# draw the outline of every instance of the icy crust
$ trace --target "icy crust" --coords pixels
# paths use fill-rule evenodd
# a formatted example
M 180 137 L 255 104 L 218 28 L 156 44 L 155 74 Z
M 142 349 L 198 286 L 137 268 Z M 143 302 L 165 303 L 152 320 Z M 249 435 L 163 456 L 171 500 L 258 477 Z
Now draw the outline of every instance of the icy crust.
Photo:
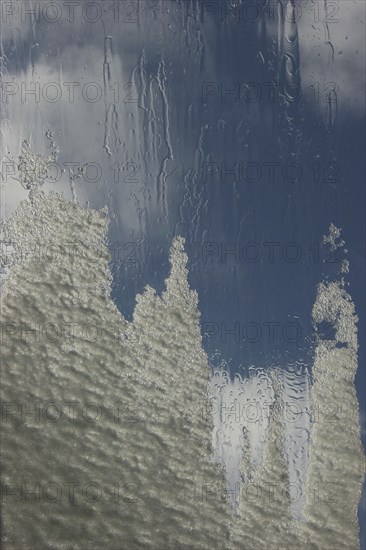
M 328 322 L 333 324 L 336 336 L 331 340 L 319 340 L 316 350 L 313 372 L 314 381 L 311 392 L 312 406 L 319 414 L 312 427 L 308 469 L 306 502 L 304 512 L 307 520 L 306 533 L 314 548 L 359 549 L 359 529 L 357 515 L 365 469 L 365 459 L 360 437 L 359 407 L 354 383 L 354 379 L 357 368 L 357 318 L 352 300 L 344 288 L 344 282 L 320 283 L 318 289 L 317 298 L 313 308 L 313 319 L 315 323 Z
M 282 410 L 287 386 L 282 387 L 285 375 L 270 371 L 274 396 L 269 413 L 269 422 L 265 432 L 262 463 L 253 468 L 253 458 L 249 431 L 244 429 L 242 440 L 241 483 L 238 513 L 232 522 L 231 547 L 236 550 L 262 549 L 333 550 L 360 549 L 357 513 L 365 471 L 365 459 L 360 437 L 359 409 L 354 382 L 357 365 L 357 319 L 354 306 L 342 280 L 334 282 L 323 282 L 318 287 L 317 297 L 313 309 L 313 320 L 315 325 L 324 322 L 333 324 L 335 335 L 333 339 L 327 340 L 318 339 L 312 373 L 313 381 L 310 392 L 311 433 L 304 484 L 290 485 L 288 454 L 284 437 L 285 428 Z M 291 504 L 298 494 L 305 500 L 301 519 L 296 519 L 291 511 Z M 228 443 L 233 443 L 227 428 L 223 431 L 229 434 Z
M 365 467 L 354 378 L 357 367 L 357 319 L 354 306 L 341 281 L 320 283 L 313 309 L 314 324 L 331 323 L 336 337 L 317 341 L 310 394 L 312 426 L 308 458 L 300 467 L 308 472 L 298 476 L 305 501 L 302 520 L 295 520 L 292 505 L 299 487 L 290 487 L 289 451 L 283 409 L 288 397 L 298 398 L 294 382 L 291 394 L 287 373 L 257 370 L 255 376 L 231 381 L 225 372 L 215 372 L 209 391 L 209 367 L 201 343 L 197 294 L 189 288 L 184 239 L 176 238 L 171 248 L 171 272 L 161 297 L 150 286 L 138 297 L 132 323 L 125 321 L 110 298 L 111 278 L 106 238 L 108 219 L 106 211 L 86 210 L 60 196 L 32 188 L 4 229 L 5 241 L 11 244 L 11 255 L 2 251 L 1 263 L 13 265 L 3 287 L 1 319 L 2 387 L 2 505 L 4 548 L 106 548 L 166 550 L 180 549 L 291 550 L 355 550 L 359 548 L 357 513 Z M 226 464 L 231 491 L 241 477 L 240 492 L 234 495 L 237 515 L 231 515 L 224 472 L 218 462 Z M 260 417 L 253 423 L 253 403 L 259 406 Z M 216 465 L 212 459 L 212 432 L 216 455 Z M 307 425 L 298 424 L 293 428 L 303 433 Z M 299 442 L 294 452 L 304 451 Z M 301 392 L 309 393 L 299 380 Z
M 57 161 L 59 151 L 55 143 L 53 134 L 50 130 L 46 132 L 46 137 L 49 143 L 49 148 L 51 148 L 51 153 L 47 158 L 43 155 L 38 155 L 32 151 L 29 141 L 25 140 L 22 143 L 18 166 L 19 180 L 24 188 L 29 189 L 39 188 L 45 181 L 48 175 L 49 165 Z
M 318 324 L 322 322 L 331 323 L 335 330 L 335 335 L 333 339 L 329 340 L 323 340 L 322 343 L 329 349 L 334 349 L 337 345 L 343 345 L 353 352 L 357 352 L 358 347 L 357 338 L 357 324 L 358 319 L 355 313 L 355 308 L 350 296 L 345 290 L 342 282 L 332 282 L 330 283 L 321 283 L 318 288 L 317 298 L 313 308 L 312 314 L 314 323 Z M 357 369 L 357 362 L 355 367 L 353 366 L 348 369 L 349 374 L 354 376 Z M 318 350 L 323 350 L 324 346 L 320 346 Z
M 345 245 L 345 241 L 341 238 L 341 229 L 336 227 L 332 222 L 329 227 L 329 231 L 328 235 L 324 235 L 322 240 L 323 244 L 328 245 L 329 245 L 329 247 L 331 252 L 335 252 L 337 249 L 341 248 Z
M 21 202 L 12 218 L 7 222 L 4 228 L 4 237 L 0 257 L 0 264 L 12 266 L 13 281 L 17 273 L 23 273 L 29 269 L 29 278 L 38 265 L 39 273 L 43 275 L 42 268 L 49 274 L 53 274 L 61 278 L 60 284 L 72 284 L 73 278 L 82 283 L 80 288 L 74 289 L 86 299 L 90 299 L 89 292 L 96 286 L 102 288 L 106 298 L 110 294 L 111 276 L 108 269 L 109 255 L 106 245 L 106 233 L 109 223 L 106 210 L 99 212 L 91 210 L 83 210 L 74 203 L 66 203 L 59 195 L 52 193 L 47 196 L 36 188 L 29 193 L 29 201 Z M 80 268 L 87 265 L 94 266 L 93 273 L 79 273 Z
M 5 548 L 109 548 L 166 550 L 186 548 L 223 550 L 228 539 L 229 512 L 222 469 L 212 461 L 210 400 L 208 395 L 209 369 L 201 344 L 196 294 L 189 290 L 183 240 L 178 238 L 173 244 L 171 256 L 172 271 L 161 299 L 149 288 L 138 298 L 133 323 L 128 323 L 119 313 L 110 298 L 109 256 L 105 242 L 108 220 L 105 213 L 85 210 L 57 195 L 47 195 L 36 189 L 31 192 L 30 199 L 21 203 L 6 228 L 7 237 L 14 245 L 15 261 L 2 295 L 2 399 L 6 412 L 2 428 L 3 535 Z M 37 253 L 39 243 L 49 254 Z M 77 252 L 70 258 L 69 245 Z

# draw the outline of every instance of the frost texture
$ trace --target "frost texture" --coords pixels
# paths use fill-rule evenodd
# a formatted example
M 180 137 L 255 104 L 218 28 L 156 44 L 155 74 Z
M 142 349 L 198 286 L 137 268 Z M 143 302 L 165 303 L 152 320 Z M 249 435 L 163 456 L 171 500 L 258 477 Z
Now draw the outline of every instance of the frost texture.
M 289 472 L 288 458 L 290 449 L 285 449 L 285 430 L 281 408 L 284 401 L 283 392 L 280 388 L 280 378 L 276 371 L 271 372 L 275 397 L 270 413 L 263 451 L 263 462 L 252 475 L 250 461 L 250 446 L 246 430 L 243 435 L 242 478 L 238 516 L 233 520 L 232 535 L 233 548 L 246 550 L 250 548 L 263 549 L 274 548 L 332 550 L 358 549 L 360 545 L 357 514 L 365 471 L 365 459 L 360 437 L 359 409 L 354 381 L 357 368 L 357 318 L 354 305 L 344 286 L 344 279 L 331 282 L 327 281 L 319 284 L 312 314 L 315 327 L 322 323 L 331 324 L 335 334 L 333 339 L 325 340 L 318 337 L 312 374 L 313 383 L 310 389 L 310 409 L 312 424 L 304 483 L 298 484 L 291 491 Z M 297 498 L 298 489 L 304 494 L 303 518 L 297 521 L 291 510 L 291 500 Z M 343 241 L 336 243 L 341 231 L 331 223 L 329 236 L 324 238 L 324 242 L 330 245 L 332 251 L 344 245 Z
M 333 340 L 319 340 L 316 350 L 313 372 L 314 380 L 311 395 L 314 409 L 319 412 L 318 420 L 313 424 L 310 449 L 307 488 L 307 501 L 305 507 L 308 535 L 312 543 L 319 548 L 359 548 L 359 541 L 357 513 L 365 470 L 365 460 L 360 438 L 359 410 L 354 381 L 357 368 L 357 319 L 353 302 L 344 288 L 344 282 L 321 283 L 318 288 L 317 298 L 313 308 L 314 323 L 331 322 L 335 329 L 335 336 Z
M 111 282 L 105 238 L 108 222 L 105 213 L 82 209 L 75 203 L 36 190 L 18 208 L 6 230 L 16 249 L 30 252 L 14 268 L 6 281 L 2 302 L 2 401 L 6 404 L 7 417 L 3 424 L 2 449 L 2 476 L 7 493 L 3 502 L 4 548 L 93 548 L 100 547 L 129 549 L 223 548 L 228 537 L 229 507 L 226 500 L 224 473 L 211 459 L 211 440 L 212 424 L 208 397 L 209 372 L 206 355 L 202 352 L 196 294 L 189 290 L 183 240 L 178 238 L 173 244 L 171 256 L 172 270 L 161 299 L 150 288 L 138 298 L 133 323 L 129 323 L 121 316 L 110 298 Z M 34 254 L 39 243 L 50 253 Z
M 338 228 L 332 223 L 331 222 L 329 229 L 329 234 L 324 236 L 323 237 L 323 241 L 322 239 L 323 244 L 328 244 L 330 247 L 331 252 L 335 252 L 338 248 L 344 247 L 345 243 L 340 237 L 342 231 Z
M 49 142 L 49 146 L 52 150 L 51 154 L 47 157 L 35 154 L 31 148 L 28 140 L 23 140 L 21 147 L 21 153 L 19 157 L 19 162 L 18 166 L 19 178 L 20 183 L 28 190 L 42 185 L 49 176 L 48 171 L 50 164 L 57 161 L 58 153 L 58 149 L 53 138 L 53 132 L 47 131 L 46 136 Z
M 359 549 L 357 511 L 365 468 L 354 380 L 357 364 L 357 319 L 354 306 L 341 281 L 320 283 L 313 311 L 314 324 L 331 323 L 336 331 L 334 340 L 318 340 L 310 392 L 312 414 L 318 413 L 312 426 L 308 460 L 302 463 L 299 477 L 305 496 L 302 519 L 296 519 L 292 505 L 290 455 L 282 408 L 290 395 L 288 374 L 275 369 L 231 382 L 223 372 L 215 372 L 210 388 L 209 367 L 201 343 L 197 294 L 189 288 L 183 238 L 175 238 L 171 250 L 171 272 L 160 298 L 150 286 L 138 297 L 132 323 L 126 322 L 110 298 L 111 278 L 106 237 L 108 222 L 107 212 L 82 209 L 78 204 L 35 188 L 30 191 L 29 199 L 21 203 L 4 229 L 6 240 L 12 243 L 14 255 L 11 271 L 4 284 L 2 299 L 2 389 L 3 417 L 2 444 L 3 522 L 4 548 L 106 548 L 166 550 L 184 549 L 322 549 Z M 241 477 L 240 493 L 233 495 L 237 514 L 231 515 L 224 472 L 219 462 L 226 464 L 230 485 Z M 258 405 L 262 417 L 252 426 L 252 409 L 246 409 L 246 422 L 237 421 L 237 405 Z M 213 460 L 212 432 L 216 449 L 216 464 Z

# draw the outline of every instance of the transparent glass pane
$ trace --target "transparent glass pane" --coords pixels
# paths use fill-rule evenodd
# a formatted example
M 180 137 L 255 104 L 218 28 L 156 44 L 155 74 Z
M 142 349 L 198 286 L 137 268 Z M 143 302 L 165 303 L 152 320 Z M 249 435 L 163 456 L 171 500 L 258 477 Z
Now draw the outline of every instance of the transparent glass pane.
M 2 544 L 4 548 L 194 549 L 359 549 L 366 550 L 364 473 L 365 419 L 365 3 L 360 0 L 3 0 L 0 7 L 1 27 L 1 378 Z

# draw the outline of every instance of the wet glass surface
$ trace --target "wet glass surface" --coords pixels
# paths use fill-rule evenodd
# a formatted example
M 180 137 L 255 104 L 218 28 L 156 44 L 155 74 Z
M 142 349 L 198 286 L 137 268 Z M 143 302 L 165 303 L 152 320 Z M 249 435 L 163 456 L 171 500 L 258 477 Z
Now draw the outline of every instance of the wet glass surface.
M 160 381 L 159 357 L 164 357 L 161 384 L 172 376 L 172 392 L 181 384 L 178 402 L 196 410 L 194 378 L 202 344 L 211 372 L 213 430 L 196 434 L 213 442 L 216 461 L 224 464 L 231 491 L 229 508 L 244 514 L 243 524 L 237 523 L 232 543 L 262 548 L 281 539 L 282 547 L 331 548 L 338 540 L 341 548 L 365 547 L 365 521 L 360 521 L 360 536 L 348 519 L 357 508 L 364 463 L 359 437 L 365 446 L 365 121 L 364 78 L 365 6 L 362 0 L 253 0 L 15 1 L 3 1 L 1 6 L 2 134 L 2 167 L 1 204 L 5 326 L 21 323 L 16 290 L 6 299 L 6 281 L 15 290 L 23 279 L 32 284 L 22 310 L 41 317 L 40 324 L 67 318 L 55 306 L 36 297 L 38 277 L 15 270 L 24 263 L 20 241 L 31 253 L 53 235 L 58 247 L 81 242 L 84 231 L 87 247 L 101 238 L 111 257 L 107 261 L 102 254 L 73 264 L 75 271 L 84 270 L 85 278 L 69 277 L 78 297 L 90 274 L 110 291 L 98 262 L 109 261 L 112 300 L 118 313 L 102 312 L 99 317 L 122 328 L 121 352 L 111 347 L 112 364 L 120 356 L 145 365 L 144 374 Z M 259 483 L 288 481 L 300 492 L 290 499 L 288 520 L 312 526 L 297 540 L 279 537 L 270 519 L 274 512 L 266 499 L 256 517 L 246 497 L 241 509 L 236 486 L 254 483 L 257 474 Z M 62 548 L 62 540 L 78 549 L 99 542 L 92 512 L 83 512 L 92 526 L 84 538 L 77 520 L 72 531 L 78 540 L 63 538 L 61 527 L 70 507 L 49 518 L 45 508 L 38 531 L 31 532 L 27 519 L 21 540 L 17 538 L 4 501 L 5 548 L 42 541 Z M 5 328 L 5 358 L 14 362 L 14 371 L 5 376 L 4 402 L 57 399 L 38 390 L 17 396 L 17 382 L 59 386 L 58 400 L 67 401 L 68 387 L 62 388 L 63 361 L 52 374 L 28 379 L 19 365 L 30 349 L 11 345 L 16 330 Z M 134 519 L 143 506 L 123 517 L 133 525 L 126 535 L 126 549 L 177 544 L 193 547 L 183 520 L 182 539 L 150 537 L 150 512 L 164 491 L 159 484 L 141 497 L 146 507 L 146 533 L 136 534 Z M 62 217 L 62 207 L 73 216 L 67 205 L 43 202 L 40 192 L 56 192 L 78 206 L 72 224 Z M 72 379 L 75 387 L 86 385 L 97 402 L 100 371 L 92 367 L 90 377 Z M 57 355 L 60 341 L 49 341 L 34 352 L 35 363 Z M 97 221 L 81 218 L 86 209 L 100 210 L 107 206 L 105 239 Z M 116 513 L 116 523 L 103 522 L 106 544 L 125 534 Z M 199 332 L 178 332 L 185 322 L 161 305 L 166 298 Z M 94 366 L 99 362 L 97 349 L 79 349 L 67 359 L 71 364 L 84 354 Z M 181 365 L 180 344 L 188 355 L 180 376 L 164 363 L 171 354 Z M 82 454 L 104 470 L 109 454 L 93 457 L 94 438 Z M 60 283 L 51 278 L 48 284 L 57 295 L 69 275 L 64 261 L 59 263 Z M 182 301 L 186 286 L 197 291 L 198 301 L 191 309 Z M 4 481 L 17 485 L 31 466 L 24 464 Z M 33 201 L 28 224 L 16 209 L 24 199 Z M 221 514 L 220 525 L 230 524 L 231 513 L 212 506 L 206 514 Z M 267 534 L 246 540 L 242 534 L 260 523 Z M 178 521 L 175 515 L 161 515 L 160 533 Z M 102 311 L 102 306 L 85 293 L 83 307 Z M 319 482 L 326 494 L 310 501 L 307 496 Z M 281 404 L 285 411 L 285 422 L 269 422 Z M 5 422 L 5 448 L 17 428 Z M 60 434 L 72 440 L 83 433 L 83 426 Z M 45 477 L 41 466 L 29 481 L 34 484 Z M 161 497 L 160 506 L 186 513 Z M 164 300 L 143 294 L 147 284 Z M 165 351 L 148 354 L 156 339 Z M 142 408 L 150 396 L 135 390 Z M 276 511 L 285 508 L 282 497 L 271 503 Z M 32 267 L 41 270 L 46 254 L 41 254 Z M 173 299 L 163 293 L 170 275 Z M 342 500 L 351 510 L 342 524 Z M 56 439 L 44 465 L 58 452 Z M 31 433 L 19 435 L 18 452 Z M 358 514 L 363 518 L 366 504 L 363 494 Z M 97 422 L 101 441 L 108 427 Z M 225 536 L 216 533 L 217 549 Z M 64 479 L 56 467 L 54 481 Z M 196 548 L 205 548 L 203 533 Z M 168 448 L 177 449 L 184 435 Z M 75 471 L 86 467 L 75 459 Z M 141 319 L 136 321 L 141 293 Z M 5 466 L 14 449 L 6 453 Z M 199 522 L 192 528 L 204 532 Z

